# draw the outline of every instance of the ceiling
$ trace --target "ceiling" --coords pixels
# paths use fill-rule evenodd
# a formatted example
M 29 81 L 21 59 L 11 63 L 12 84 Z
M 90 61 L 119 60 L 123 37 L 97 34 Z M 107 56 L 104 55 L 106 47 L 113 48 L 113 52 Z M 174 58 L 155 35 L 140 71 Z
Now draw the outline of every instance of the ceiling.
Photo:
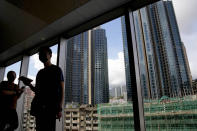
M 0 0 L 0 66 L 4 66 L 12 63 L 20 59 L 20 57 L 33 49 L 38 47 L 50 40 L 57 42 L 56 36 L 61 34 L 67 37 L 69 37 L 103 23 L 109 20 L 117 17 L 123 14 L 124 10 L 126 6 L 130 6 L 133 8 L 137 8 L 151 2 L 158 1 L 156 0 L 93 0 L 57 0 L 59 1 L 51 0 Z

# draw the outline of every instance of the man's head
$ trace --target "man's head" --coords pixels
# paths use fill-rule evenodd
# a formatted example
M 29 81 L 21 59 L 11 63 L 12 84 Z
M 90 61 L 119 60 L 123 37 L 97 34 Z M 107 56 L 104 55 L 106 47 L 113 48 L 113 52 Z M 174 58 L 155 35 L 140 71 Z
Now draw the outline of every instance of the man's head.
M 48 47 L 41 47 L 39 51 L 39 60 L 45 64 L 46 63 L 50 61 L 52 56 L 52 52 L 50 48 Z
M 7 73 L 7 77 L 8 81 L 12 83 L 12 81 L 13 83 L 16 77 L 16 73 L 14 71 L 10 71 Z

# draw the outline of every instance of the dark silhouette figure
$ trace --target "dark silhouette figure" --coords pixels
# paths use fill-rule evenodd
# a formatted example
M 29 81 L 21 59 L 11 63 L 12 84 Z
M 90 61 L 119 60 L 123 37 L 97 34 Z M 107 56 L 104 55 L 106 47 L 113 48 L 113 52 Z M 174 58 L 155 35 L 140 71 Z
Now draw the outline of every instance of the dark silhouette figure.
M 16 73 L 13 71 L 9 71 L 7 75 L 7 77 L 8 81 L 2 81 L 0 84 L 0 106 L 1 104 L 0 111 L 0 131 L 14 131 L 18 126 L 18 116 L 16 111 L 17 101 L 18 99 L 24 91 L 24 88 L 22 88 L 20 89 L 18 85 L 14 84 L 14 81 L 16 77 Z
M 36 77 L 36 83 L 35 87 L 29 82 L 27 82 L 23 81 L 24 84 L 30 86 L 31 90 L 35 92 L 35 96 L 31 104 L 31 115 L 35 116 L 36 120 L 36 130 L 39 131 L 55 131 L 56 119 L 60 119 L 62 110 L 62 107 L 64 95 L 64 82 L 62 71 L 59 67 L 52 64 L 51 62 L 52 52 L 49 47 L 42 47 L 39 52 L 39 57 L 40 61 L 44 64 L 44 68 L 39 71 Z

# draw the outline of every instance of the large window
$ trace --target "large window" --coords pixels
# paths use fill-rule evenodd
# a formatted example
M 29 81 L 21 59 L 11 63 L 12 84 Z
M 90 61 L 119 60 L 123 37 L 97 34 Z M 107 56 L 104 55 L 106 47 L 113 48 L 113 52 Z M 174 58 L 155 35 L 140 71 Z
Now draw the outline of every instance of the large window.
M 75 129 L 82 130 L 126 130 L 130 130 L 134 129 L 133 121 L 127 121 L 129 120 L 133 120 L 133 110 L 131 102 L 131 92 L 127 96 L 127 90 L 131 91 L 130 90 L 130 85 L 126 85 L 126 77 L 129 81 L 129 76 L 126 76 L 125 69 L 129 72 L 129 67 L 127 41 L 126 35 L 125 20 L 124 16 L 118 18 L 106 23 L 86 31 L 75 36 L 67 40 L 66 68 L 65 73 L 66 71 L 65 88 L 65 111 L 73 112 L 73 110 L 77 110 L 78 114 L 75 122 L 79 124 L 79 127 L 69 126 L 75 121 L 68 121 L 68 117 L 73 117 L 75 116 L 65 114 L 65 122 L 64 130 L 71 130 Z

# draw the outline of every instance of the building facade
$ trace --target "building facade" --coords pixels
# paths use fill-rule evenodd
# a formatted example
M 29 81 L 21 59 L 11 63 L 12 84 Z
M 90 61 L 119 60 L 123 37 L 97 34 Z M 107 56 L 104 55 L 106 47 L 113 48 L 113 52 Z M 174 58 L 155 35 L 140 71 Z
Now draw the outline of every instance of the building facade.
M 67 50 L 66 69 L 66 76 L 65 87 L 67 92 L 65 92 L 65 103 L 70 102 L 77 102 L 81 104 L 90 104 L 107 103 L 109 100 L 109 94 L 108 73 L 108 69 L 107 46 L 107 41 L 106 34 L 105 30 L 99 27 L 90 30 L 82 33 L 73 37 L 68 40 Z
M 197 94 L 197 79 L 193 80 L 192 81 L 192 89 L 194 94 Z
M 88 102 L 88 79 L 88 69 L 87 71 L 88 65 L 87 67 L 88 61 L 88 50 L 87 52 L 89 42 L 88 37 L 89 31 L 82 33 L 73 37 L 68 40 L 67 49 L 66 69 L 66 73 L 65 88 L 66 92 L 65 97 L 65 103 L 70 102 L 76 102 L 83 103 L 87 104 Z
M 156 99 L 161 97 L 165 95 L 171 97 L 181 96 L 188 95 L 192 93 L 191 84 L 191 79 L 189 69 L 187 62 L 187 58 L 183 48 L 183 44 L 181 40 L 172 3 L 172 1 L 160 1 L 158 2 L 133 12 L 133 25 L 131 25 L 135 30 L 136 42 L 137 46 L 138 62 L 140 73 L 140 79 L 143 95 L 145 99 Z M 124 31 L 125 30 L 124 17 L 122 17 L 123 38 L 126 39 Z M 128 57 L 127 48 L 127 43 L 125 40 L 123 41 L 124 47 L 124 52 Z M 126 72 L 126 77 L 129 78 L 128 70 L 125 66 Z M 127 95 L 131 94 L 131 90 L 129 86 L 127 86 L 128 91 L 130 91 Z M 127 80 L 127 84 L 131 82 Z M 125 62 L 128 62 L 126 57 Z M 130 98 L 132 96 L 127 96 Z
M 23 130 L 26 131 L 36 131 L 35 117 L 30 115 L 30 110 L 32 99 L 34 98 L 34 94 L 33 90 L 32 92 L 30 88 L 26 88 L 25 92 L 24 93 L 24 105 L 23 120 L 22 119 L 23 126 Z
M 94 106 L 88 105 L 74 106 L 71 104 L 72 105 L 67 105 L 64 111 L 64 131 L 98 131 L 98 119 L 97 108 Z
M 94 100 L 94 104 L 104 103 L 108 103 L 109 101 L 109 91 L 108 72 L 108 66 L 107 47 L 107 41 L 106 34 L 105 30 L 100 28 L 101 27 L 98 27 L 91 30 L 91 35 L 92 53 L 92 71 L 93 73 L 92 78 L 94 79 L 93 82 L 93 92 L 94 92 L 93 96 Z
M 125 66 L 126 84 L 127 97 L 128 101 L 131 101 L 132 99 L 132 93 L 131 82 L 130 73 L 129 58 L 128 52 L 127 37 L 126 28 L 125 21 L 125 17 L 123 17 L 125 16 L 121 17 L 121 21 L 122 33 L 123 42 L 124 58 Z

